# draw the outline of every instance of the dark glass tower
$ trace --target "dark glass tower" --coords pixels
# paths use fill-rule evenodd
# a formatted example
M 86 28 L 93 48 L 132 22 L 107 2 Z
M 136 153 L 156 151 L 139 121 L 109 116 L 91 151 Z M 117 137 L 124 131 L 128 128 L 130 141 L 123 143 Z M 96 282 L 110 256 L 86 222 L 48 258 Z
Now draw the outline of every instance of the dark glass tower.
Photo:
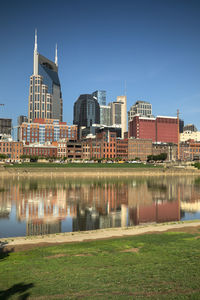
M 80 95 L 76 102 L 74 104 L 74 118 L 73 123 L 79 126 L 79 127 L 84 126 L 88 128 L 89 127 L 93 125 L 91 124 L 99 124 L 100 122 L 100 109 L 98 101 L 97 101 L 93 95 L 89 94 L 84 94 Z

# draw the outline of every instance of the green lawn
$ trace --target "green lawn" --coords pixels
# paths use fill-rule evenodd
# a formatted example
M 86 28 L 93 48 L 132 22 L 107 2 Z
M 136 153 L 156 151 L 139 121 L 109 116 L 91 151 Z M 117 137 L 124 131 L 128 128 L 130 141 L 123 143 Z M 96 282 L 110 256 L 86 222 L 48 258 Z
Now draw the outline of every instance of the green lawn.
M 54 163 L 21 163 L 23 164 L 5 165 L 6 168 L 52 168 L 158 168 L 158 166 L 155 166 L 151 164 L 135 163 L 68 163 L 64 164 Z
M 160 234 L 150 234 L 132 237 L 72 244 L 39 248 L 27 251 L 14 253 L 9 253 L 8 256 L 1 254 L 0 265 L 0 299 L 171 299 L 200 299 L 200 232 L 194 233 L 179 233 L 171 232 Z

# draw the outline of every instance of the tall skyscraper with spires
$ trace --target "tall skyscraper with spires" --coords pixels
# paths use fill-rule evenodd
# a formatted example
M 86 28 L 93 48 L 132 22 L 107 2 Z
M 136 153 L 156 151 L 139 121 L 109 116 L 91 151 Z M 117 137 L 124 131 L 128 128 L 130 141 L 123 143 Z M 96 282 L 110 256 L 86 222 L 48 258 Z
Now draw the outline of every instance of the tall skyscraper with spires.
M 57 44 L 55 51 L 55 63 L 38 53 L 37 42 L 37 31 L 35 31 L 35 41 L 33 61 L 33 74 L 30 78 L 29 100 L 28 115 L 28 121 L 32 122 L 36 119 L 40 118 L 45 119 L 57 119 L 62 121 L 63 115 L 63 105 L 60 82 L 58 75 L 58 67 Z

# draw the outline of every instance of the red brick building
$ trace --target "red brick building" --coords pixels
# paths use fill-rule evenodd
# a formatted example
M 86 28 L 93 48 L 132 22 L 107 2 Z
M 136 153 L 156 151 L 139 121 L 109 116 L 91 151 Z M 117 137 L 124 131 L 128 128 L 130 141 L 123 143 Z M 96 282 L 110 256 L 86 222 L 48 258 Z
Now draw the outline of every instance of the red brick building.
M 32 156 L 49 157 L 57 157 L 57 146 L 51 145 L 40 145 L 34 144 L 36 145 L 31 144 L 29 145 L 25 145 L 23 149 L 23 154 L 25 155 Z
M 158 116 L 157 118 L 153 118 L 141 117 L 137 115 L 133 117 L 133 118 L 129 123 L 129 137 L 133 137 L 141 139 L 149 139 L 153 142 L 155 142 L 178 143 L 178 122 L 176 117 L 170 117 Z
M 35 119 L 33 123 L 22 123 L 22 124 L 19 128 L 19 135 L 20 141 L 23 141 L 31 143 L 41 143 L 57 141 L 63 139 L 67 141 L 70 140 L 77 140 L 77 125 L 69 125 L 68 126 L 66 122 L 60 122 L 59 120 L 49 119 Z
M 169 117 L 157 116 L 156 121 L 156 141 L 159 142 L 173 143 L 177 144 L 178 142 L 178 122 L 177 117 Z
M 128 140 L 127 138 L 125 139 L 117 139 L 117 144 L 116 142 L 117 147 L 116 152 L 116 157 L 126 160 L 128 159 Z
M 128 159 L 130 160 L 134 160 L 137 158 L 138 158 L 142 161 L 146 161 L 148 156 L 151 155 L 152 155 L 152 141 L 149 139 L 139 139 L 131 138 L 129 139 L 128 140 Z
M 15 160 L 20 160 L 21 155 L 23 155 L 23 144 L 22 142 L 4 141 L 0 141 L 0 153 L 8 156 L 8 159 Z
M 154 143 L 156 140 L 156 118 L 149 118 L 145 117 L 135 116 L 129 123 L 129 137 L 134 137 L 140 139 L 149 139 L 153 141 Z

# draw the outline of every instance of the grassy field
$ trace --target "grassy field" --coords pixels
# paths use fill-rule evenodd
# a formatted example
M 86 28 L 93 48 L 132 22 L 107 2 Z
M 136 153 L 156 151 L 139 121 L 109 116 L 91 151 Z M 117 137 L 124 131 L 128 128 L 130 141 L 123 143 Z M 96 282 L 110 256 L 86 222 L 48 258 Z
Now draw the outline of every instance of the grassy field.
M 160 234 L 150 234 L 125 238 L 80 243 L 38 248 L 32 250 L 14 253 L 1 254 L 0 259 L 0 299 L 171 299 L 200 299 L 200 288 L 199 284 L 200 276 L 200 233 L 199 229 L 192 233 L 186 232 L 171 232 Z
M 21 164 L 5 165 L 6 168 L 157 168 L 160 166 L 155 166 L 151 164 L 135 163 L 68 163 L 64 164 L 54 163 L 23 163 Z

